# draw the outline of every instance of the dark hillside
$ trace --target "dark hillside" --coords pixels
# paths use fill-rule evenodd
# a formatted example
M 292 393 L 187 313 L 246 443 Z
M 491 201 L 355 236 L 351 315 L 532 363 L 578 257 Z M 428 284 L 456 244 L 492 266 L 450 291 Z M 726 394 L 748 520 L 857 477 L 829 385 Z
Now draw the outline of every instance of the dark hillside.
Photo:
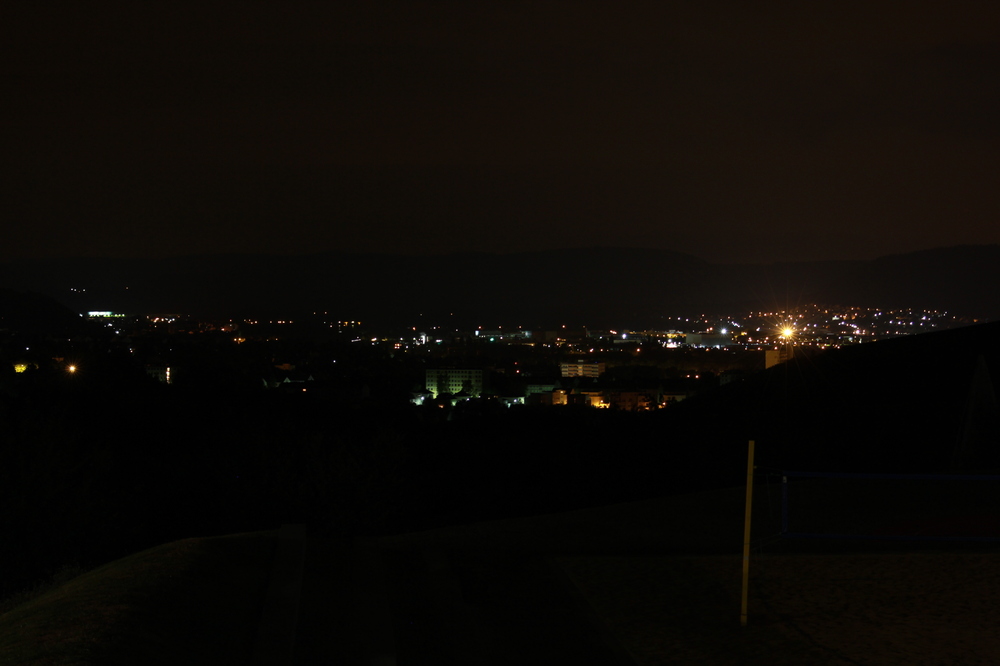
M 80 316 L 52 298 L 38 293 L 16 291 L 8 289 L 0 288 L 0 331 L 58 336 L 79 333 L 85 329 L 85 325 Z
M 991 323 L 861 345 L 799 358 L 712 393 L 683 402 L 669 414 L 663 414 L 664 427 L 683 432 L 697 448 L 723 452 L 736 445 L 741 453 L 747 439 L 759 440 L 759 464 L 781 468 L 855 472 L 932 472 L 997 470 L 1000 466 L 1000 432 L 994 378 L 1000 376 L 1000 323 Z M 734 452 L 724 458 L 741 457 Z

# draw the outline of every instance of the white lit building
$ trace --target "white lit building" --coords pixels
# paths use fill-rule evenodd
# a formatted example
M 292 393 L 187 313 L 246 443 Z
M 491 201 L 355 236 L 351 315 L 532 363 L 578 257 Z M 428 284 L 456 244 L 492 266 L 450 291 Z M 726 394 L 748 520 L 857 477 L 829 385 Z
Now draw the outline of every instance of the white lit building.
M 440 368 L 425 370 L 425 388 L 436 398 L 442 393 L 448 393 L 454 395 L 464 391 L 474 397 L 478 397 L 482 394 L 484 386 L 484 371 L 480 369 L 469 369 Z

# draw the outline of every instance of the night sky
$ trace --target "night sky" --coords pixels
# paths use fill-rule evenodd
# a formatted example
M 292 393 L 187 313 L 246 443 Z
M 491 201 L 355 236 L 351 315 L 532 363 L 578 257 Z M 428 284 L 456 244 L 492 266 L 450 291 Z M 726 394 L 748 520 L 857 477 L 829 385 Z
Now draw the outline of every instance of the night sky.
M 24 2 L 0 12 L 2 153 L 3 259 L 60 256 L 157 256 L 225 252 L 303 253 L 330 250 L 397 253 L 498 252 L 598 246 L 650 247 L 687 252 L 714 262 L 856 259 L 942 246 L 1000 242 L 1000 3 L 989 1 L 736 2 L 326 2 L 311 3 L 73 2 Z

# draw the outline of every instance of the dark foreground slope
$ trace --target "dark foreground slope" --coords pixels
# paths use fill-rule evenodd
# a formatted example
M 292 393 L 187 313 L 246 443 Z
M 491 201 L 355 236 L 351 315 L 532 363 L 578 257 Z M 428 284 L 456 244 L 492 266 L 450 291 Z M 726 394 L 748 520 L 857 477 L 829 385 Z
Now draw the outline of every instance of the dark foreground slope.
M 745 472 L 746 440 L 757 439 L 759 465 L 827 471 L 933 471 L 997 469 L 998 437 L 996 401 L 989 378 L 998 376 L 1000 324 L 988 324 L 838 350 L 794 361 L 656 413 L 636 414 L 605 410 L 547 408 L 489 412 L 449 421 L 385 395 L 384 402 L 339 405 L 329 394 L 285 394 L 247 388 L 162 386 L 125 362 L 95 359 L 76 375 L 39 376 L 0 397 L 0 517 L 6 537 L 0 544 L 3 593 L 15 592 L 65 564 L 93 565 L 171 539 L 274 528 L 284 523 L 305 523 L 329 535 L 381 534 L 499 517 L 536 514 L 740 484 Z

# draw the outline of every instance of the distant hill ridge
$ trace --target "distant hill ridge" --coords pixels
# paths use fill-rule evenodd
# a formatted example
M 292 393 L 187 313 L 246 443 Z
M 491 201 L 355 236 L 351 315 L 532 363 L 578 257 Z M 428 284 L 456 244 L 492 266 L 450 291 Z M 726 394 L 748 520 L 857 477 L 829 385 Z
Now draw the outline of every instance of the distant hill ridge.
M 78 333 L 83 330 L 83 322 L 77 313 L 73 312 L 50 297 L 37 293 L 16 291 L 8 289 L 0 288 L 0 331 L 7 330 L 49 334 L 66 333 Z
M 547 250 L 507 254 L 465 253 L 425 256 L 330 252 L 299 256 L 219 254 L 152 259 L 100 258 L 28 259 L 0 264 L 0 287 L 43 292 L 75 310 L 106 309 L 141 312 L 182 312 L 205 316 L 235 316 L 325 310 L 337 316 L 401 322 L 420 314 L 434 318 L 451 314 L 463 321 L 491 324 L 551 325 L 558 323 L 634 326 L 656 325 L 662 317 L 706 313 L 721 314 L 792 307 L 813 302 L 945 310 L 963 316 L 1000 319 L 1000 245 L 950 247 L 882 257 L 871 261 L 786 262 L 763 265 L 715 265 L 690 255 L 665 250 L 634 248 L 594 248 Z

